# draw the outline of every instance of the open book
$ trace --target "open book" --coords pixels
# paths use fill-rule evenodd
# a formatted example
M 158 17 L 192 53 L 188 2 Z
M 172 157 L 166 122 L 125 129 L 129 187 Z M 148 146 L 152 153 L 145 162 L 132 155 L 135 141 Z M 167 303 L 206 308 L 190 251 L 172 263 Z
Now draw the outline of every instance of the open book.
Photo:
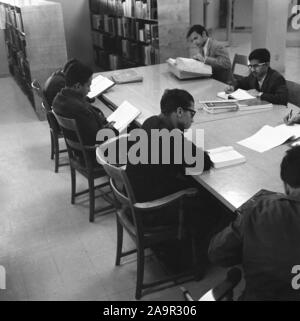
M 220 168 L 238 164 L 246 162 L 246 158 L 241 154 L 236 151 L 232 146 L 223 146 L 225 147 L 221 147 L 214 149 L 208 150 L 209 155 L 212 162 L 215 168 Z
M 139 75 L 135 70 L 131 69 L 128 70 L 120 71 L 113 74 L 111 77 L 114 82 L 118 84 L 128 83 L 137 82 L 142 82 L 143 80 L 143 76 Z
M 227 94 L 224 92 L 220 92 L 216 95 L 220 98 L 224 99 L 228 99 L 243 100 L 255 99 L 257 98 L 251 95 L 246 91 L 241 89 L 237 89 L 237 90 L 229 94 Z
M 93 78 L 90 88 L 90 91 L 87 96 L 91 99 L 96 97 L 108 89 L 112 87 L 115 83 L 109 79 L 103 76 L 99 75 L 97 77 Z
M 124 101 L 107 119 L 108 122 L 115 122 L 114 127 L 120 132 L 121 132 L 126 129 L 129 124 L 138 116 L 139 116 L 140 112 L 139 110 L 128 102 Z
M 290 139 L 296 139 L 300 138 L 300 125 L 288 126 L 284 124 L 274 127 L 267 125 L 261 128 L 257 133 L 250 137 L 237 143 L 244 146 L 255 151 L 262 153 L 280 145 L 284 143 Z
M 177 78 L 182 79 L 196 78 L 203 77 L 210 77 L 212 74 L 212 67 L 194 59 L 186 58 L 179 58 L 181 57 L 174 59 L 170 58 L 167 60 L 168 66 L 169 64 L 169 69 Z

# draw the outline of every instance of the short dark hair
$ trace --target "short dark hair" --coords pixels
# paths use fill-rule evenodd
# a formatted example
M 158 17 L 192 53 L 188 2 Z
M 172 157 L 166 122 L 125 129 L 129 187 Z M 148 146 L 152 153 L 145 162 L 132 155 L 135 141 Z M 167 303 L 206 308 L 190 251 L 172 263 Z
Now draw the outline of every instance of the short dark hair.
M 287 151 L 285 156 L 282 161 L 281 166 L 281 179 L 290 186 L 294 188 L 300 188 L 300 146 L 297 146 Z
M 268 50 L 264 48 L 260 48 L 252 51 L 249 56 L 249 61 L 253 60 L 257 60 L 261 63 L 265 63 L 270 62 L 271 56 L 269 50 Z
M 88 81 L 93 74 L 93 71 L 87 66 L 78 61 L 70 65 L 66 72 L 66 87 L 70 87 L 78 83 L 82 84 L 83 85 L 88 82 Z
M 169 114 L 176 111 L 178 107 L 186 108 L 190 107 L 191 104 L 194 103 L 194 99 L 192 95 L 185 90 L 179 89 L 166 89 L 161 99 L 160 106 L 161 104 L 161 112 L 164 114 Z
M 79 62 L 77 59 L 71 58 L 73 59 L 71 59 L 68 61 L 67 62 L 64 66 L 62 71 L 64 72 L 62 73 L 66 73 L 69 67 L 73 64 Z
M 193 32 L 195 32 L 201 35 L 201 37 L 204 31 L 208 37 L 208 32 L 206 28 L 204 26 L 200 25 L 193 25 L 189 30 L 187 34 L 186 38 L 189 38 Z

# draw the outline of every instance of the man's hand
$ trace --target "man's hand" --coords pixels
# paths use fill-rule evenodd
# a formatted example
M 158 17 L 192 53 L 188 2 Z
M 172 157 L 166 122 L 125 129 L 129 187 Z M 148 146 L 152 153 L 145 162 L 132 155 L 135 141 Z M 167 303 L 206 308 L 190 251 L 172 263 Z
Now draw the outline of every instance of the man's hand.
M 293 117 L 290 116 L 290 113 L 288 114 L 284 117 L 284 122 L 285 124 L 291 126 L 289 125 L 300 124 L 300 111 L 298 114 Z
M 197 60 L 201 62 L 204 62 L 205 60 L 205 59 L 199 52 L 198 54 L 193 56 L 193 59 Z
M 256 89 L 253 89 L 246 91 L 251 95 L 255 97 L 259 97 L 263 94 L 260 92 L 259 93 Z
M 226 87 L 225 88 L 224 90 L 226 94 L 230 94 L 230 93 L 234 92 L 234 86 L 230 85 Z

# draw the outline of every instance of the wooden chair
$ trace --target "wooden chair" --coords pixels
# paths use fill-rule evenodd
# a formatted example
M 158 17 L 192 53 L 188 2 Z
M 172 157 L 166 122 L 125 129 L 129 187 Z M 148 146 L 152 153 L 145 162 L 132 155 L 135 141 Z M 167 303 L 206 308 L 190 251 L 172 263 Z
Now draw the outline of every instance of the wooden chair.
M 247 67 L 247 71 L 248 71 L 248 60 L 247 56 L 242 55 L 238 54 L 235 54 L 232 65 L 232 74 L 234 78 L 238 80 L 242 78 L 247 75 L 236 74 L 236 65 L 240 65 L 245 66 Z
M 286 80 L 288 90 L 289 100 L 288 98 L 289 103 L 290 103 L 298 107 L 300 107 L 300 84 L 292 81 Z
M 142 220 L 151 212 L 163 209 L 163 215 L 166 209 L 172 205 L 177 204 L 179 219 L 181 223 L 183 215 L 181 204 L 184 197 L 196 195 L 197 190 L 193 188 L 180 191 L 171 195 L 150 202 L 138 203 L 135 198 L 130 182 L 126 174 L 126 170 L 125 166 L 112 165 L 104 158 L 105 150 L 109 144 L 113 144 L 123 139 L 127 139 L 127 134 L 114 139 L 110 140 L 97 148 L 97 159 L 109 176 L 110 178 L 110 183 L 116 202 L 117 241 L 116 262 L 116 266 L 120 265 L 121 258 L 137 252 L 137 264 L 136 299 L 140 299 L 142 295 L 142 290 L 155 286 L 189 277 L 194 273 L 194 270 L 182 273 L 160 280 L 146 284 L 144 282 L 144 261 L 145 257 L 144 252 L 145 249 L 167 241 L 180 239 L 181 232 L 181 225 L 160 226 L 153 228 L 147 228 Z M 123 239 L 123 230 L 125 229 L 136 245 L 136 249 L 125 252 L 122 251 Z
M 65 166 L 70 164 L 67 163 L 60 163 L 59 161 L 59 157 L 61 153 L 66 153 L 68 149 L 60 149 L 59 140 L 63 139 L 63 135 L 59 126 L 46 99 L 41 86 L 37 80 L 34 80 L 31 85 L 34 91 L 42 100 L 42 107 L 45 112 L 49 126 L 50 130 L 51 148 L 51 160 L 55 159 L 55 173 L 57 173 L 60 166 Z
M 96 146 L 88 146 L 83 144 L 83 141 L 77 125 L 76 120 L 62 117 L 58 115 L 53 111 L 52 111 L 63 133 L 68 151 L 71 174 L 71 204 L 75 204 L 75 197 L 88 193 L 89 193 L 89 221 L 94 223 L 95 215 L 95 189 L 99 189 L 102 197 L 109 205 L 102 208 L 99 212 L 104 215 L 110 213 L 114 208 L 114 204 L 113 199 L 109 195 L 111 192 L 110 187 L 108 191 L 104 191 L 101 189 L 109 185 L 108 177 L 102 166 L 99 166 L 96 162 L 95 154 Z M 76 192 L 76 171 L 83 175 L 88 181 L 88 189 L 80 192 Z M 103 177 L 105 181 L 95 187 L 95 179 Z

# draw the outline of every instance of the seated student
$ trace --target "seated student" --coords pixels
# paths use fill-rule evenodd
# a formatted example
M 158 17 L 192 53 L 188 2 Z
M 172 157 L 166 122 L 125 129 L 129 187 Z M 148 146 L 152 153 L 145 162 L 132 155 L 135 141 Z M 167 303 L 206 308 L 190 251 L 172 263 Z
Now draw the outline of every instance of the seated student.
M 239 88 L 241 89 L 248 90 L 251 95 L 258 97 L 273 104 L 287 105 L 288 101 L 288 91 L 287 87 L 286 82 L 283 76 L 274 70 L 270 66 L 270 52 L 266 49 L 257 49 L 251 52 L 249 56 L 249 68 L 251 71 L 250 75 L 241 79 L 242 80 L 235 81 L 234 86 L 228 86 L 225 90 L 226 93 L 230 93 Z
M 212 262 L 225 267 L 242 264 L 244 270 L 246 285 L 244 293 L 241 299 L 246 300 L 300 300 L 300 292 L 292 288 L 292 280 L 294 276 L 292 272 L 293 267 L 300 262 L 300 188 L 300 147 L 295 147 L 287 152 L 281 163 L 281 176 L 285 189 L 285 194 L 265 191 L 250 205 L 241 210 L 241 215 L 228 227 L 212 239 L 209 250 L 209 257 Z
M 74 63 L 79 61 L 75 59 L 71 59 L 66 63 L 64 67 L 54 72 L 46 81 L 44 87 L 44 94 L 49 106 L 51 107 L 53 103 L 53 101 L 56 95 L 64 88 L 66 83 L 65 76 L 67 69 Z
M 90 89 L 93 72 L 90 68 L 77 61 L 68 68 L 65 75 L 66 83 L 66 87 L 61 90 L 57 95 L 53 102 L 53 109 L 55 113 L 64 117 L 77 120 L 76 121 L 83 140 L 83 144 L 88 145 L 95 145 L 97 132 L 102 128 L 110 126 L 107 121 L 102 112 L 87 102 L 86 97 Z
M 210 237 L 218 216 L 220 210 L 212 211 L 215 207 L 209 197 L 196 181 L 190 176 L 185 175 L 185 169 L 189 166 L 193 167 L 194 163 L 189 165 L 181 158 L 182 162 L 175 162 L 174 159 L 179 147 L 172 142 L 169 149 L 170 161 L 166 164 L 162 162 L 162 140 L 159 141 L 159 160 L 156 164 L 151 163 L 151 140 L 152 130 L 165 130 L 168 132 L 178 129 L 182 140 L 184 141 L 183 135 L 183 131 L 189 128 L 193 122 L 193 118 L 196 112 L 194 108 L 194 99 L 187 91 L 179 89 L 173 89 L 171 90 L 166 90 L 161 99 L 161 114 L 157 116 L 153 116 L 146 120 L 142 126 L 148 137 L 148 163 L 139 163 L 134 165 L 128 162 L 126 171 L 130 181 L 136 198 L 138 202 L 144 202 L 151 201 L 190 187 L 197 187 L 199 191 L 198 195 L 193 198 L 188 198 L 184 203 L 185 217 L 187 224 L 193 228 L 199 245 L 199 256 L 203 256 L 198 260 L 204 269 L 207 262 L 207 250 Z M 144 223 L 150 226 L 158 226 L 167 224 L 176 221 L 176 209 L 167 213 L 156 213 L 152 215 L 146 215 Z M 211 162 L 207 153 L 204 153 L 203 166 L 204 170 L 208 170 L 211 166 Z M 195 150 L 195 145 L 192 145 Z
M 193 25 L 189 30 L 187 34 L 187 38 L 199 49 L 199 53 L 193 57 L 195 59 L 205 63 L 206 64 L 212 66 L 213 78 L 222 82 L 226 83 L 232 79 L 231 67 L 231 63 L 228 52 L 224 47 L 224 46 L 215 40 L 210 38 L 207 31 L 203 26 L 199 25 Z

